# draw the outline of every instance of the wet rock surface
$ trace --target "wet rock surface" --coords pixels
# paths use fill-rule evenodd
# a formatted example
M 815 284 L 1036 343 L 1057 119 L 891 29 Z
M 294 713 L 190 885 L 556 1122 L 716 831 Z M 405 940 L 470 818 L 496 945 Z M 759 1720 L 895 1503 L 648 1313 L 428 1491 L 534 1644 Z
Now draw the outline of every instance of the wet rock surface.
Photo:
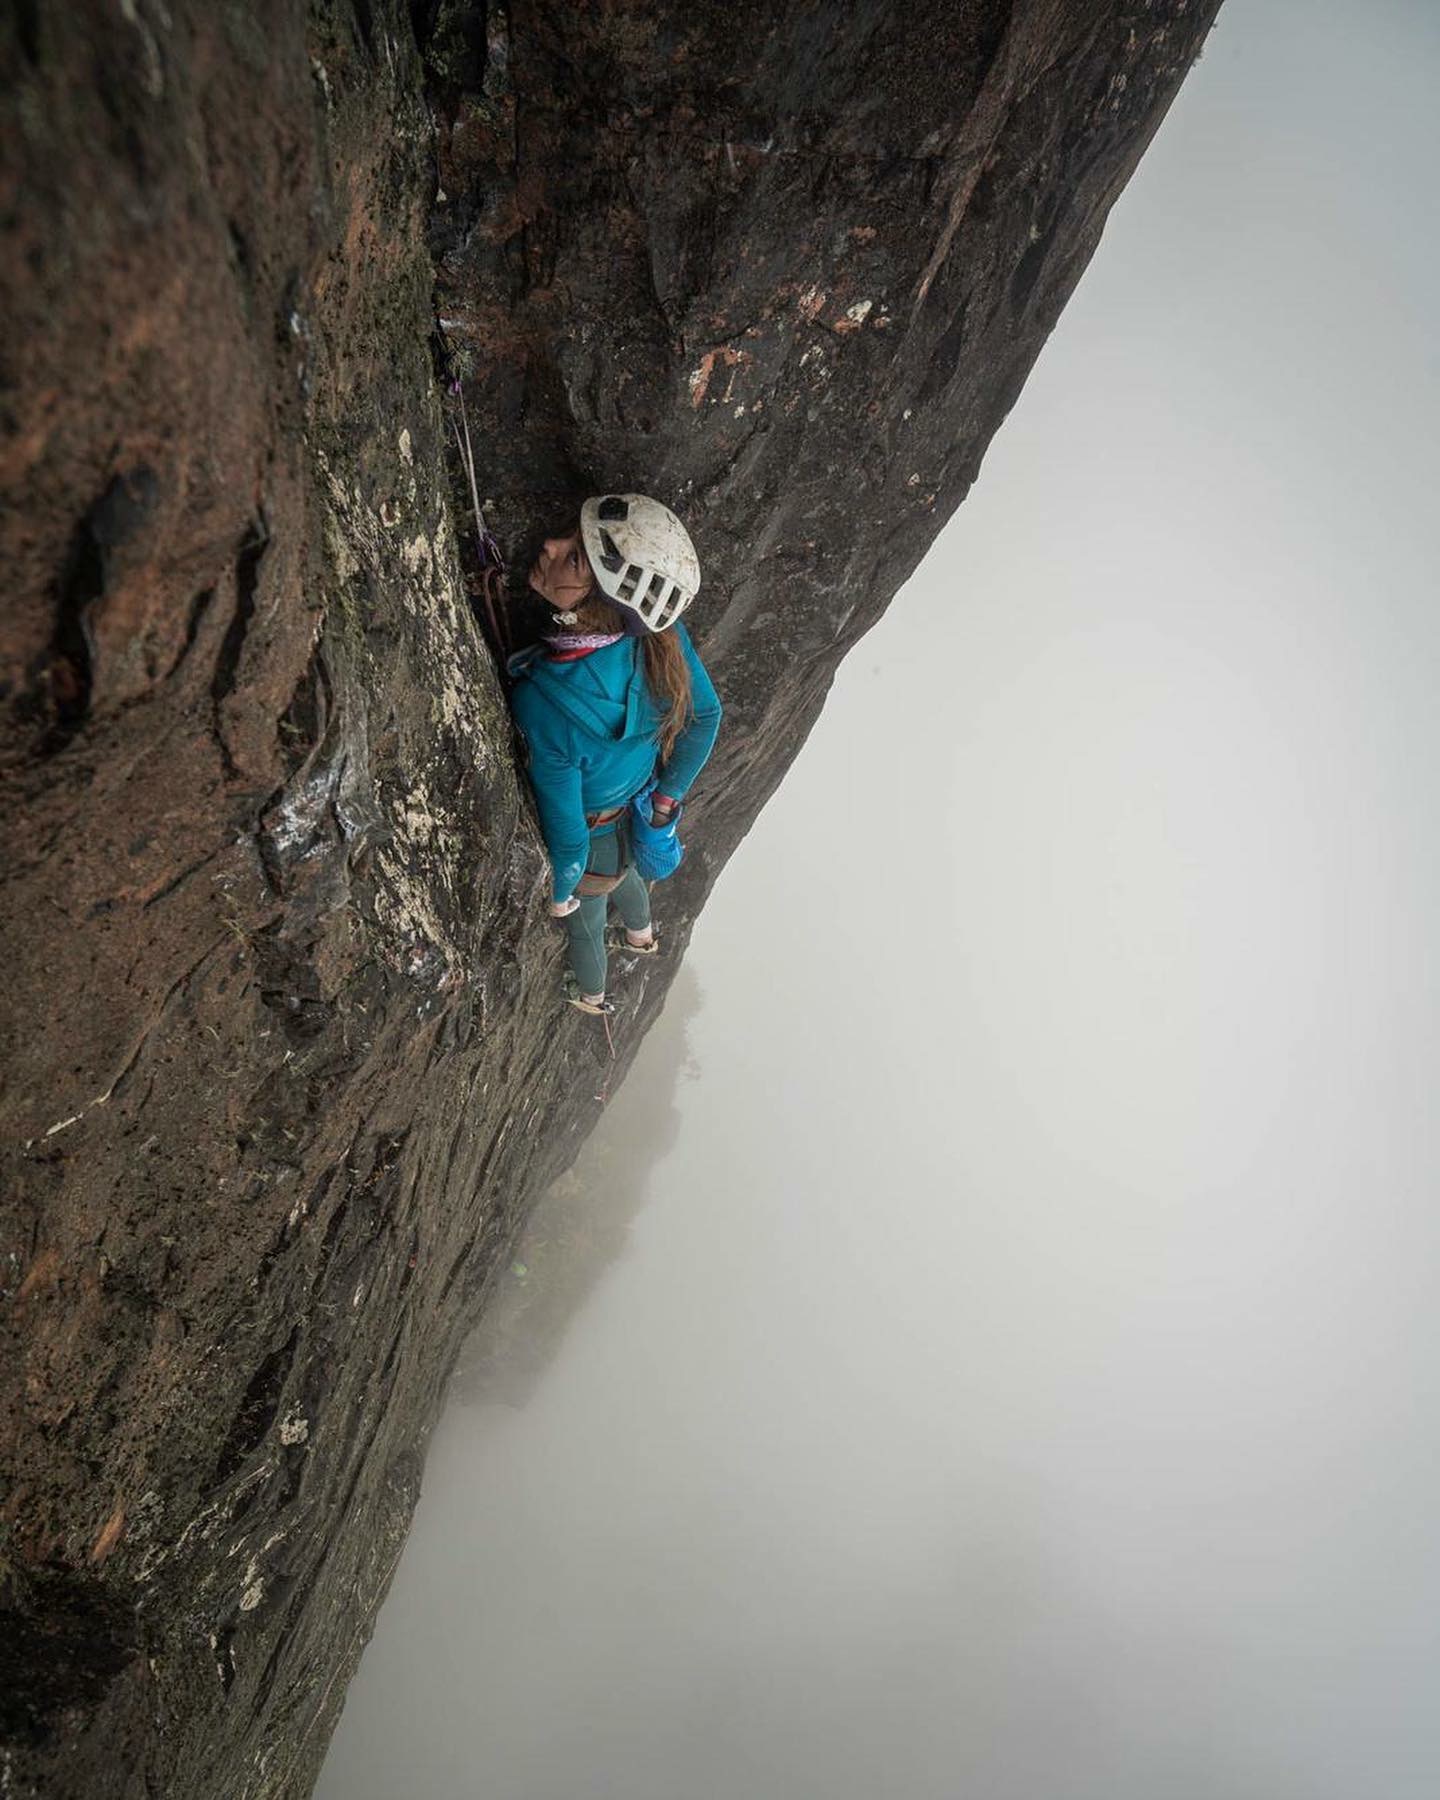
M 567 1165 L 656 1008 L 706 891 L 807 733 L 840 658 L 882 611 L 963 494 L 1213 18 L 1217 0 L 564 8 L 320 0 L 304 7 L 78 2 L 11 8 L 4 31 L 0 532 L 8 590 L 0 647 L 4 914 L 0 1784 L 8 1795 L 304 1795 L 404 1536 L 443 1379 L 529 1201 Z M 690 807 L 690 856 L 661 901 L 668 957 L 623 972 L 616 1067 L 594 1023 L 556 1009 L 561 947 L 544 914 L 544 861 L 514 756 L 503 691 L 477 615 L 473 531 L 453 439 L 458 377 L 492 524 L 513 554 L 511 631 L 532 630 L 520 580 L 538 534 L 594 488 L 646 488 L 689 520 L 707 573 L 694 628 L 728 706 L 721 745 Z

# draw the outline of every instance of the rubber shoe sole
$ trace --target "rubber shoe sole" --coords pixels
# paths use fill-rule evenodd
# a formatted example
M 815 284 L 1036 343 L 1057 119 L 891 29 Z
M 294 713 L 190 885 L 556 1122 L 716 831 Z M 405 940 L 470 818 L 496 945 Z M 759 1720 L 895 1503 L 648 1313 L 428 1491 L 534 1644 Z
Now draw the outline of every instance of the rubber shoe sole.
M 641 946 L 633 945 L 627 938 L 623 928 L 612 928 L 607 932 L 606 941 L 607 949 L 623 955 L 650 957 L 658 954 L 660 947 L 657 933 L 648 945 Z

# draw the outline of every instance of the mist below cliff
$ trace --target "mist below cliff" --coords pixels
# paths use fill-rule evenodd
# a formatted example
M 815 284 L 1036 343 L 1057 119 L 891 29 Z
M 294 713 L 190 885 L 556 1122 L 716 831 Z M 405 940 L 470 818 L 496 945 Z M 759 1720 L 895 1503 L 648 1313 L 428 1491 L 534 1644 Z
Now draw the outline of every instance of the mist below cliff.
M 1440 834 L 1427 799 L 1440 749 L 1435 713 L 1436 251 L 1406 226 L 1436 152 L 1434 23 L 1402 4 L 1327 24 L 1295 60 L 1296 6 L 1234 7 L 1138 179 L 970 499 L 891 612 L 846 664 L 807 748 L 732 862 L 695 933 L 689 968 L 577 1168 L 518 1256 L 433 1447 L 410 1547 L 340 1721 L 321 1798 L 908 1799 L 1420 1799 L 1440 1780 L 1440 1732 L 1430 1695 L 1440 1630 L 1434 1275 Z

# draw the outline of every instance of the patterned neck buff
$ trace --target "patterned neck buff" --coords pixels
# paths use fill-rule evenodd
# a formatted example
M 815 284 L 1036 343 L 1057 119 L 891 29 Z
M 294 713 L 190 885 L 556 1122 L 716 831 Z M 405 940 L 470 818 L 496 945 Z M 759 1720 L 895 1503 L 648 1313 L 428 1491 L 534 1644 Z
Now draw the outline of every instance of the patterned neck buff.
M 547 636 L 545 641 L 549 648 L 549 659 L 556 661 L 575 660 L 621 640 L 623 633 L 595 634 L 556 633 Z

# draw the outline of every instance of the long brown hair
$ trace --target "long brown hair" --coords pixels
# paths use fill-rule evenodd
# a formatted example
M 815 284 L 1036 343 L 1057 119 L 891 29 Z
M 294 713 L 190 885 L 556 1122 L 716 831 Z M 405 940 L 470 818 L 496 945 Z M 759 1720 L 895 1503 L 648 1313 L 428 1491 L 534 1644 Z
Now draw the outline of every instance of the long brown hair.
M 678 735 L 689 721 L 693 711 L 690 671 L 681 645 L 672 628 L 658 633 L 646 632 L 641 640 L 647 685 L 652 700 L 660 714 L 659 752 L 661 764 L 668 760 Z M 596 587 L 576 609 L 577 624 L 571 629 L 578 633 L 624 633 L 628 615 Z

